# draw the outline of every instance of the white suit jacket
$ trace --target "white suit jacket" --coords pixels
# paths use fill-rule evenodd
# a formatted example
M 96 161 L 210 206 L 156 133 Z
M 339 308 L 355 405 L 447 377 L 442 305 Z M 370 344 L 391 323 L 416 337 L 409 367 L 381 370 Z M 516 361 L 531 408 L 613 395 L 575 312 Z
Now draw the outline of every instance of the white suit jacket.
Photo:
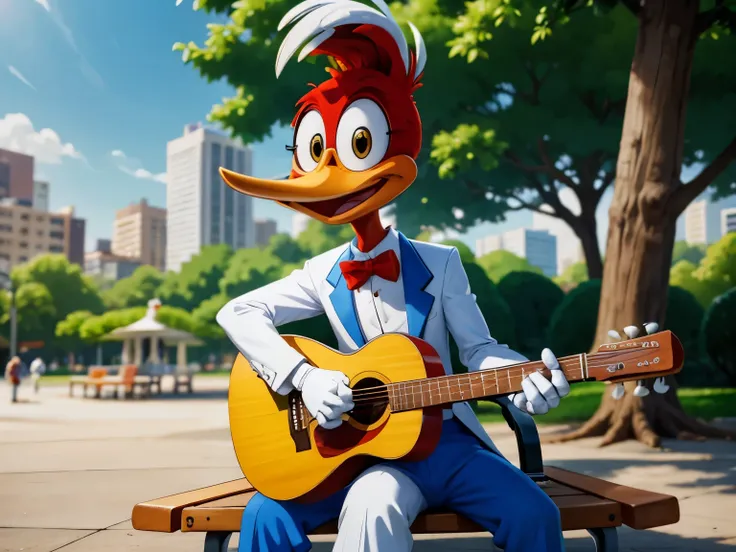
M 285 395 L 292 390 L 289 376 L 305 359 L 282 340 L 276 329 L 280 325 L 325 313 L 330 322 L 342 352 L 354 351 L 380 333 L 400 332 L 424 339 L 438 352 L 447 374 L 452 374 L 449 344 L 450 332 L 458 345 L 461 362 L 471 370 L 494 368 L 526 361 L 525 357 L 494 340 L 471 292 L 468 279 L 456 248 L 411 240 L 391 228 L 383 241 L 369 253 L 360 252 L 353 242 L 324 253 L 306 262 L 303 268 L 282 279 L 230 301 L 218 312 L 217 321 L 240 352 L 250 361 L 273 390 Z M 348 290 L 339 266 L 342 261 L 372 257 L 393 248 L 400 260 L 400 276 L 395 284 L 374 276 L 360 290 Z M 498 452 L 467 402 L 453 404 L 452 413 L 488 447 Z

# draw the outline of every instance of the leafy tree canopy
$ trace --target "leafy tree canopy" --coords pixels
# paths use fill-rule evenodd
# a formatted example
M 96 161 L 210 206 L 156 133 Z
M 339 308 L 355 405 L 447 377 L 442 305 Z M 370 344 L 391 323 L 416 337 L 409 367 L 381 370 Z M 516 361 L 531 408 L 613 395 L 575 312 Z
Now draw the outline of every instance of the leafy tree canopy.
M 94 316 L 85 320 L 79 327 L 79 335 L 82 340 L 89 342 L 96 342 L 105 335 L 118 328 L 126 326 L 142 318 L 146 313 L 147 309 L 144 307 L 132 307 L 132 308 L 110 311 L 98 316 Z
M 312 257 L 349 242 L 355 237 L 351 227 L 348 225 L 328 225 L 316 220 L 310 220 L 305 230 L 298 236 L 296 241 L 302 251 L 306 253 L 308 257 Z
M 56 304 L 47 286 L 37 282 L 29 282 L 20 286 L 16 293 L 16 304 L 18 315 L 18 335 L 20 341 L 35 341 L 40 340 L 48 343 L 53 339 L 55 327 L 54 321 L 57 317 Z
M 307 253 L 301 248 L 297 241 L 287 234 L 280 233 L 272 236 L 265 250 L 267 252 L 277 257 L 286 263 L 296 263 L 307 257 Z
M 233 298 L 263 286 L 278 278 L 281 273 L 283 262 L 267 250 L 255 249 L 238 249 L 233 256 L 219 284 L 219 291 L 227 297 Z
M 698 244 L 691 245 L 684 241 L 677 241 L 674 245 L 672 257 L 672 266 L 676 265 L 679 261 L 684 260 L 696 265 L 698 265 L 705 255 L 707 248 L 706 246 Z
M 153 266 L 144 265 L 137 268 L 131 276 L 117 281 L 111 288 L 102 294 L 106 307 L 112 309 L 118 309 L 139 306 L 146 306 L 148 301 L 155 297 L 164 280 L 164 275 Z
M 475 255 L 474 253 L 467 244 L 459 240 L 444 240 L 442 244 L 454 247 L 458 250 L 462 263 L 475 263 Z
M 159 290 L 159 297 L 163 304 L 191 311 L 201 303 L 219 292 L 219 283 L 226 271 L 232 254 L 232 249 L 225 244 L 204 246 L 199 253 L 181 267 L 181 271 L 177 273 L 171 272 L 167 273 Z
M 565 268 L 565 270 L 558 276 L 553 279 L 558 285 L 569 284 L 578 284 L 588 280 L 588 272 L 586 262 L 580 262 L 578 263 L 574 263 Z
M 525 259 L 505 250 L 498 250 L 487 254 L 475 260 L 476 263 L 484 269 L 489 279 L 498 284 L 503 277 L 512 272 L 530 272 L 542 274 L 541 269 L 532 265 Z
M 88 311 L 74 311 L 56 325 L 55 332 L 57 340 L 57 344 L 61 347 L 67 350 L 72 351 L 82 346 L 84 342 L 80 336 L 80 327 L 88 320 L 96 315 Z
M 715 299 L 705 315 L 701 332 L 702 342 L 702 348 L 715 365 L 728 379 L 731 385 L 736 385 L 736 287 Z

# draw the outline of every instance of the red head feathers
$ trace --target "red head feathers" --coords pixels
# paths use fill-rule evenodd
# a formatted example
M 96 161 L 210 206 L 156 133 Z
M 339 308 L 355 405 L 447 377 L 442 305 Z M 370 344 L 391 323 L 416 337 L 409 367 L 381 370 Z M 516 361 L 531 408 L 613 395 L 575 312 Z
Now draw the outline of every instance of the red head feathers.
M 413 98 L 413 92 L 418 88 L 426 60 L 426 52 L 420 32 L 410 23 L 416 50 L 410 51 L 403 33 L 383 0 L 372 0 L 378 9 L 350 0 L 306 0 L 288 12 L 279 25 L 279 30 L 293 24 L 277 53 L 276 76 L 280 75 L 288 61 L 299 50 L 298 61 L 310 55 L 329 55 L 338 67 L 328 69 L 331 78 L 310 90 L 297 104 L 299 108 L 294 120 L 294 158 L 290 181 L 267 181 L 223 171 L 223 177 L 234 189 L 250 195 L 272 199 L 327 223 L 338 224 L 355 221 L 372 213 L 392 201 L 412 183 L 416 176 L 415 160 L 421 148 L 421 122 Z

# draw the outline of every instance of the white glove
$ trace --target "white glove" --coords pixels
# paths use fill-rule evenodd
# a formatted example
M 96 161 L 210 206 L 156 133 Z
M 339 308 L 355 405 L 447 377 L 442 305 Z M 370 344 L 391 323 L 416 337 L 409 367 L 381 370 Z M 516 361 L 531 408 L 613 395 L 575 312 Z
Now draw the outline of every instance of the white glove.
M 326 429 L 333 429 L 342 424 L 341 414 L 354 409 L 352 390 L 348 387 L 349 379 L 342 372 L 320 369 L 304 363 L 296 372 L 292 379 L 295 388 L 301 392 L 304 404 L 317 421 L 320 426 Z
M 556 357 L 550 349 L 546 348 L 542 351 L 541 360 L 552 375 L 550 381 L 538 372 L 534 372 L 522 380 L 523 392 L 510 395 L 509 398 L 517 408 L 530 414 L 546 414 L 550 409 L 558 406 L 561 398 L 569 394 L 570 387 Z

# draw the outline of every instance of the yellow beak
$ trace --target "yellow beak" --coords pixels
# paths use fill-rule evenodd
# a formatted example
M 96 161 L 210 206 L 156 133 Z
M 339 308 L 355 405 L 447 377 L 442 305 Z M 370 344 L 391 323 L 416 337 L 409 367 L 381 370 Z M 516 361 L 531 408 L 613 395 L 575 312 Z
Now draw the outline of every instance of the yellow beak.
M 411 157 L 403 155 L 394 156 L 365 171 L 357 172 L 344 168 L 334 149 L 326 149 L 316 169 L 306 174 L 294 163 L 294 172 L 300 175 L 286 180 L 263 179 L 236 173 L 221 167 L 220 172 L 225 182 L 236 191 L 258 198 L 269 199 L 329 224 L 345 224 L 357 219 L 388 204 L 409 187 L 416 177 L 418 168 Z

